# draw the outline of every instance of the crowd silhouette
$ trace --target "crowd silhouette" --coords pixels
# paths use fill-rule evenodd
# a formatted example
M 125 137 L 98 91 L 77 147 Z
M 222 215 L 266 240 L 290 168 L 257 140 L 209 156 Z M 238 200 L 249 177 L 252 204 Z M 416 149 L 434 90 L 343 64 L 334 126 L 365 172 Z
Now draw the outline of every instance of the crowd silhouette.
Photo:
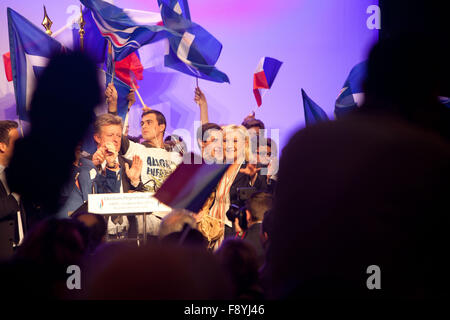
M 410 34 L 380 41 L 369 53 L 364 105 L 340 119 L 317 124 L 300 130 L 293 135 L 283 150 L 276 179 L 258 175 L 260 168 L 251 164 L 246 155 L 242 166 L 231 167 L 224 176 L 232 182 L 218 187 L 202 209 L 207 216 L 210 209 L 218 214 L 208 222 L 226 218 L 221 203 L 229 205 L 239 200 L 247 207 L 239 209 L 230 225 L 218 224 L 222 231 L 213 242 L 197 226 L 203 215 L 184 211 L 174 211 L 160 221 L 160 233 L 145 245 L 130 241 L 108 241 L 108 222 L 100 216 L 82 210 L 65 219 L 57 219 L 55 215 L 61 207 L 60 192 L 71 177 L 76 149 L 95 120 L 94 109 L 103 99 L 94 63 L 81 53 L 65 53 L 54 57 L 39 79 L 31 104 L 30 115 L 31 131 L 16 141 L 13 154 L 5 170 L 5 177 L 11 193 L 20 194 L 20 206 L 26 214 L 25 237 L 12 256 L 1 263 L 2 289 L 30 298 L 69 299 L 137 299 L 210 300 L 233 299 L 249 300 L 311 298 L 440 298 L 448 296 L 448 286 L 446 250 L 449 243 L 450 109 L 439 102 L 439 96 L 449 95 L 446 50 L 426 35 Z M 82 290 L 69 290 L 66 284 L 67 266 L 76 265 L 83 269 Z M 271 199 L 267 206 L 253 203 L 255 196 L 244 199 L 245 193 L 238 188 L 253 186 Z M 222 130 L 220 126 L 206 122 L 201 129 L 199 143 L 203 151 L 216 142 L 213 135 L 202 135 L 207 129 Z M 224 128 L 226 135 L 255 127 L 265 129 L 262 122 L 251 117 L 243 125 Z M 381 290 L 369 290 L 369 266 L 377 266 L 381 273 Z M 258 228 L 251 241 L 245 234 L 256 222 Z M 1 219 L 15 219 L 16 208 Z M 223 151 L 236 155 L 239 150 L 235 147 Z M 163 134 L 166 127 L 157 120 Z M 105 170 L 118 168 L 108 164 Z M 125 146 L 132 148 L 132 141 Z

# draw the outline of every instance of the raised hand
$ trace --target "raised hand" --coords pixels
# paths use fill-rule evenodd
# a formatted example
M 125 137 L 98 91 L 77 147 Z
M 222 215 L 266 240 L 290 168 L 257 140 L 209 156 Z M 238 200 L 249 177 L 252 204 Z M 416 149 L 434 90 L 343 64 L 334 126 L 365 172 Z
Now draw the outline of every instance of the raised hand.
M 104 149 L 105 158 L 108 167 L 112 167 L 116 165 L 116 160 L 118 153 L 113 143 L 109 142 L 108 142 L 104 145 L 103 149 Z
M 199 87 L 197 87 L 195 88 L 195 92 L 194 101 L 201 107 L 199 108 L 207 107 L 207 103 L 206 98 L 204 94 Z
M 130 107 L 136 102 L 136 99 L 134 89 L 131 89 L 127 96 L 128 104 L 129 108 Z
M 105 160 L 104 148 L 100 147 L 99 147 L 95 153 L 93 154 L 92 161 L 94 165 L 94 166 L 98 166 L 102 164 Z
M 143 162 L 139 156 L 135 155 L 133 158 L 131 169 L 128 164 L 129 163 L 125 163 L 125 171 L 127 176 L 130 180 L 133 186 L 137 186 L 138 185 L 140 181 L 140 177 L 143 164 Z
M 114 86 L 113 83 L 109 83 L 105 91 L 106 101 L 108 105 L 108 111 L 111 112 L 117 112 L 117 104 L 118 96 L 117 91 Z
M 207 101 L 205 96 L 199 87 L 198 86 L 195 88 L 195 92 L 194 101 L 199 105 L 200 109 L 200 119 L 202 124 L 208 123 L 209 122 L 208 111 L 208 106 Z
M 253 178 L 261 169 L 262 168 L 257 168 L 254 164 L 250 164 L 249 162 L 245 168 L 241 168 L 240 171 L 240 172 L 245 174 L 248 175 Z

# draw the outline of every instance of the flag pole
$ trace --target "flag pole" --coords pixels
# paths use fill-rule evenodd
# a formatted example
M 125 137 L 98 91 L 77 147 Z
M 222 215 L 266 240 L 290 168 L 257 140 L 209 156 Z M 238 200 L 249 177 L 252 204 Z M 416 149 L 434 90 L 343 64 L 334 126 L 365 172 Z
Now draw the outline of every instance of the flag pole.
M 52 35 L 51 27 L 53 23 L 51 19 L 49 18 L 47 14 L 45 4 L 44 7 L 44 17 L 42 23 L 41 23 L 42 25 L 45 29 L 46 34 L 50 36 Z
M 140 101 L 144 109 L 144 107 L 147 107 L 148 108 L 144 102 L 139 92 L 135 86 L 133 81 L 132 83 L 132 86 L 134 90 L 137 94 Z
M 126 128 L 128 127 L 129 117 L 129 111 L 131 106 L 131 102 L 129 102 L 128 105 L 128 110 L 125 117 L 124 123 L 123 130 L 122 134 L 125 134 L 126 132 Z
M 108 56 L 110 57 L 111 63 L 112 72 L 111 73 L 111 79 L 110 83 L 112 83 L 114 82 L 115 72 L 115 64 L 113 51 L 112 46 L 110 40 L 108 42 Z
M 23 129 L 22 122 L 20 118 L 20 116 L 18 120 L 19 120 L 19 126 L 22 137 L 24 137 Z
M 261 105 L 257 107 L 258 108 L 252 110 L 252 116 L 255 117 L 256 110 L 260 108 L 262 105 L 262 101 L 264 97 L 268 91 L 269 90 L 264 90 L 264 91 L 261 97 Z
M 86 22 L 85 21 L 83 17 L 82 6 L 80 3 L 80 20 L 79 24 L 80 30 L 79 28 L 80 46 L 80 50 L 83 51 L 84 51 L 84 36 L 85 32 L 84 27 Z
M 51 19 L 49 17 L 47 13 L 45 5 L 43 6 L 44 12 L 44 16 L 43 20 L 41 24 L 44 28 L 47 35 L 51 37 L 52 35 L 51 27 L 53 23 Z M 22 137 L 24 137 L 22 122 L 19 116 L 19 126 Z

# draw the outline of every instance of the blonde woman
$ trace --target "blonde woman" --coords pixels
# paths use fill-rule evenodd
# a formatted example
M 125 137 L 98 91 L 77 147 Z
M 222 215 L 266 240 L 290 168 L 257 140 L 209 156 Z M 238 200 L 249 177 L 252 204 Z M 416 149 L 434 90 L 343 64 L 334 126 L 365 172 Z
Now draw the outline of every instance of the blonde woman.
M 250 160 L 250 141 L 248 132 L 246 128 L 240 125 L 230 125 L 222 127 L 223 135 L 223 147 L 224 163 L 231 164 L 217 186 L 215 193 L 215 197 L 214 202 L 210 208 L 209 212 L 209 216 L 220 226 L 221 230 L 220 236 L 211 244 L 211 248 L 217 249 L 223 241 L 225 233 L 225 229 L 232 230 L 233 225 L 233 221 L 228 220 L 226 214 L 231 205 L 230 196 L 230 190 L 240 170 L 243 163 Z

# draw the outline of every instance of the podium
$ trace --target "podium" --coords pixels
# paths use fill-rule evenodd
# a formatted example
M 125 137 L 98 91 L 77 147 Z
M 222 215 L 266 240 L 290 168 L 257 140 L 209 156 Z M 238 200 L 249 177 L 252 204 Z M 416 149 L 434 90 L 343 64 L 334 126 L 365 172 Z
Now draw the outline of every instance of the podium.
M 119 193 L 97 194 L 88 194 L 88 212 L 105 216 L 118 215 L 128 215 L 132 214 L 137 215 L 143 215 L 143 229 L 144 245 L 147 241 L 147 236 L 146 215 L 155 212 L 169 212 L 173 210 L 153 197 L 154 193 L 144 192 L 145 193 L 137 192 L 132 193 Z

